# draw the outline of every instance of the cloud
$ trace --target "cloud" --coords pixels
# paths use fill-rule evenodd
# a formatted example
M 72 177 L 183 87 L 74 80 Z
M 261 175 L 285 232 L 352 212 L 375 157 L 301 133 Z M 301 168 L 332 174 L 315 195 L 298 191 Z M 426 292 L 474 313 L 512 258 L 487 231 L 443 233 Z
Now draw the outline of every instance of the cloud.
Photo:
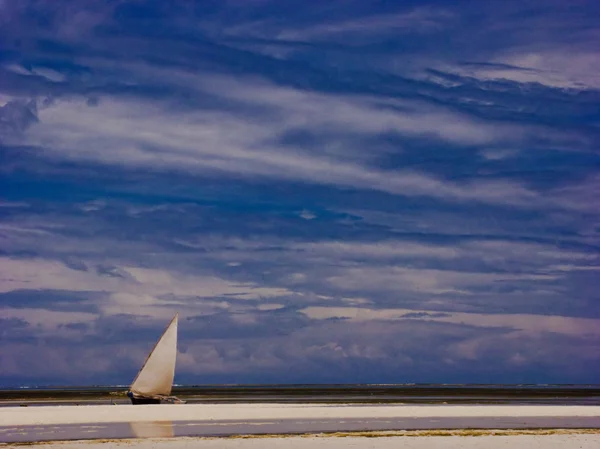
M 181 311 L 178 383 L 322 382 L 592 382 L 589 375 L 598 371 L 598 225 L 597 84 L 595 4 L 568 5 L 552 0 L 543 9 L 529 0 L 470 5 L 425 3 L 418 6 L 346 1 L 335 6 L 272 2 L 224 2 L 207 8 L 193 2 L 166 7 L 153 2 L 89 2 L 32 0 L 0 3 L 0 40 L 7 49 L 0 56 L 0 158 L 3 199 L 0 203 L 0 293 L 3 309 L 0 383 L 128 383 L 172 313 Z
M 46 260 L 16 259 L 1 257 L 0 264 L 3 269 L 1 292 L 7 292 L 24 289 L 31 290 L 47 289 L 86 292 L 96 291 L 113 294 L 113 300 L 128 302 L 132 307 L 136 305 L 142 307 L 137 311 L 141 312 L 145 303 L 167 305 L 173 302 L 165 299 L 159 301 L 157 297 L 166 295 L 183 296 L 191 296 L 197 298 L 230 297 L 236 299 L 258 299 L 288 295 L 292 293 L 284 288 L 264 288 L 248 283 L 236 283 L 209 276 L 200 277 L 197 273 L 193 276 L 177 273 L 171 273 L 166 270 L 127 266 L 120 267 L 121 276 L 108 276 L 89 270 L 74 269 L 56 261 Z
M 293 207 L 285 221 L 271 213 L 241 225 L 225 227 L 220 217 L 228 215 L 228 211 L 220 207 L 207 210 L 192 205 L 134 207 L 114 202 L 104 202 L 101 208 L 84 209 L 85 216 L 53 215 L 60 220 L 56 222 L 30 209 L 14 209 L 12 213 L 17 216 L 2 226 L 3 247 L 14 253 L 38 255 L 34 260 L 5 259 L 3 263 L 13 275 L 4 285 L 6 291 L 35 288 L 81 291 L 100 291 L 112 293 L 103 303 L 107 314 L 135 312 L 136 303 L 143 304 L 144 313 L 158 316 L 176 308 L 185 308 L 191 298 L 218 298 L 222 301 L 274 301 L 299 305 L 329 302 L 344 304 L 360 295 L 368 303 L 389 305 L 398 300 L 410 307 L 426 306 L 434 310 L 486 311 L 494 313 L 504 310 L 515 312 L 528 310 L 535 304 L 564 314 L 578 316 L 593 313 L 592 297 L 584 290 L 593 285 L 593 280 L 567 286 L 578 273 L 592 272 L 598 264 L 598 257 L 591 248 L 573 243 L 562 246 L 547 242 L 524 241 L 507 234 L 504 239 L 448 233 L 442 242 L 431 241 L 437 231 L 419 236 L 410 232 L 401 239 L 396 235 L 397 229 L 372 228 L 370 223 L 335 221 L 322 217 L 325 234 L 306 235 L 306 226 Z M 256 225 L 262 230 L 267 216 L 278 222 L 265 233 L 253 236 L 244 235 Z M 135 237 L 117 232 L 124 224 L 136 227 Z M 560 305 L 567 290 L 575 298 L 570 305 Z M 198 219 L 208 213 L 214 223 L 207 227 Z M 207 302 L 203 300 L 189 310 L 202 309 Z M 70 213 L 82 214 L 80 205 L 75 205 Z M 336 229 L 337 239 L 329 238 L 331 226 Z M 125 222 L 115 223 L 115 217 L 128 217 Z M 172 236 L 172 225 L 177 225 L 178 235 Z M 442 230 L 448 227 L 449 220 L 444 218 Z
M 308 210 L 302 210 L 299 215 L 304 219 L 307 220 L 312 220 L 318 217 L 317 216 L 312 212 Z
M 360 259 L 371 258 L 418 257 L 423 257 L 441 259 L 453 259 L 458 257 L 458 251 L 454 246 L 432 245 L 420 244 L 415 242 L 398 240 L 384 241 L 374 242 L 362 242 L 324 241 L 297 245 L 296 247 L 311 255 L 325 255 L 330 257 L 349 258 L 356 257 Z
M 596 53 L 590 52 L 568 52 L 565 48 L 564 52 L 560 50 L 510 54 L 494 59 L 488 64 L 480 64 L 465 65 L 449 69 L 456 73 L 484 80 L 511 80 L 522 84 L 537 83 L 551 87 L 571 89 L 600 89 L 600 64 Z
M 378 14 L 364 17 L 347 19 L 342 21 L 328 20 L 318 24 L 313 24 L 303 28 L 282 30 L 276 37 L 283 40 L 318 41 L 322 40 L 331 41 L 341 40 L 347 44 L 349 39 L 357 39 L 358 35 L 362 38 L 359 42 L 364 42 L 368 35 L 401 34 L 410 32 L 425 33 L 434 31 L 442 27 L 454 17 L 449 11 L 425 7 L 413 9 L 409 11 L 389 14 Z
M 13 38 L 27 38 L 33 35 L 37 37 L 49 37 L 72 41 L 89 37 L 97 26 L 105 25 L 109 22 L 114 11 L 122 1 L 106 2 L 96 0 L 87 2 L 83 5 L 75 1 L 56 2 L 45 0 L 29 0 L 21 2 L 5 2 L 3 7 L 0 7 L 0 22 L 4 27 L 6 34 Z M 39 17 L 44 17 L 44 20 L 39 20 Z
M 597 337 L 590 338 L 543 331 L 536 333 L 522 331 L 516 332 L 506 328 L 485 328 L 421 319 L 405 319 L 401 322 L 385 320 L 319 321 L 310 326 L 290 331 L 274 339 L 264 336 L 219 339 L 189 338 L 189 331 L 199 324 L 181 322 L 181 341 L 176 381 L 186 383 L 201 379 L 205 382 L 237 382 L 243 379 L 258 382 L 276 382 L 281 376 L 291 382 L 312 379 L 317 382 L 337 382 L 349 377 L 359 382 L 436 382 L 435 370 L 442 366 L 446 372 L 444 379 L 450 382 L 464 382 L 467 378 L 482 381 L 497 372 L 498 363 L 502 364 L 504 377 L 518 383 L 540 378 L 551 382 L 564 377 L 564 370 L 569 367 L 571 379 L 582 379 L 597 353 L 594 345 Z M 55 360 L 55 371 L 64 378 L 71 378 L 76 371 L 80 382 L 106 378 L 125 385 L 133 377 L 148 348 L 129 342 L 122 342 L 117 349 L 106 346 L 96 346 L 82 358 L 93 357 L 100 360 L 85 367 L 69 363 L 83 348 L 79 345 L 55 345 L 43 346 L 38 343 L 11 343 L 11 352 L 4 352 L 11 361 L 6 370 L 13 375 L 27 368 L 27 377 L 41 368 L 36 361 Z M 541 376 L 530 369 L 532 365 L 543 366 L 546 372 Z M 557 362 L 555 348 L 559 348 L 566 356 Z M 121 376 L 115 376 L 115 367 L 121 365 Z
M 453 313 L 433 314 L 423 310 L 401 309 L 382 309 L 330 307 L 309 307 L 300 311 L 312 319 L 319 319 L 342 318 L 361 321 L 368 320 L 424 320 L 430 322 L 440 322 L 488 328 L 508 328 L 525 332 L 529 334 L 538 333 L 554 333 L 592 338 L 600 338 L 599 319 L 575 318 L 520 314 L 493 314 Z M 424 314 L 417 317 L 413 314 Z
M 488 160 L 501 160 L 509 158 L 515 156 L 517 152 L 516 150 L 506 149 L 486 149 L 481 152 L 482 157 Z
M 545 274 L 521 274 L 505 273 L 467 272 L 447 270 L 418 269 L 399 267 L 386 267 L 384 268 L 352 268 L 341 270 L 339 274 L 332 276 L 327 281 L 334 286 L 347 291 L 361 290 L 368 281 L 374 285 L 373 290 L 392 292 L 411 291 L 434 295 L 450 293 L 460 295 L 468 295 L 473 294 L 475 289 L 485 287 L 488 291 L 497 289 L 507 283 L 513 286 L 518 285 L 527 290 L 535 288 L 535 284 L 551 282 L 557 280 L 557 276 Z M 523 285 L 525 282 L 528 286 Z
M 297 147 L 287 148 L 275 142 L 284 131 L 298 127 L 338 129 L 345 128 L 364 133 L 383 132 L 387 130 L 419 135 L 438 134 L 443 138 L 463 140 L 488 141 L 486 128 L 469 124 L 468 120 L 440 112 L 421 112 L 402 114 L 380 109 L 368 101 L 343 100 L 286 89 L 248 86 L 244 87 L 238 83 L 220 85 L 214 80 L 214 87 L 251 104 L 255 107 L 268 107 L 267 119 L 255 121 L 230 113 L 201 110 L 175 112 L 155 102 L 104 98 L 98 106 L 91 108 L 77 101 L 58 101 L 39 112 L 41 123 L 28 132 L 25 141 L 28 145 L 47 147 L 54 156 L 68 160 L 97 162 L 114 165 L 125 164 L 130 167 L 172 169 L 205 174 L 217 171 L 237 176 L 309 181 L 315 183 L 375 190 L 402 195 L 430 196 L 461 201 L 470 200 L 495 203 L 534 204 L 539 201 L 536 193 L 518 184 L 501 180 L 475 180 L 462 184 L 445 181 L 427 174 L 410 170 L 388 171 L 360 165 L 347 160 L 314 155 Z M 326 116 L 321 114 L 321 109 L 330 111 Z M 283 120 L 270 120 L 277 115 Z
M 0 136 L 23 132 L 33 124 L 38 122 L 37 109 L 36 101 L 30 101 L 12 100 L 0 107 Z
M 97 316 L 91 313 L 75 312 L 68 312 L 62 311 L 58 312 L 46 309 L 22 308 L 3 308 L 3 316 L 21 320 L 31 326 L 37 328 L 54 332 L 60 327 L 67 325 L 72 325 L 82 323 L 88 323 L 94 321 Z

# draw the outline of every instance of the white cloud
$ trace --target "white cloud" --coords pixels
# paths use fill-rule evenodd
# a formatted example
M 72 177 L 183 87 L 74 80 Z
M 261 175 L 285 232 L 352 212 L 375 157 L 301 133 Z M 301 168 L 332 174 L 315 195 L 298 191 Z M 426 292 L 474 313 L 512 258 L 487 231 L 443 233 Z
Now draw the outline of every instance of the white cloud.
M 275 121 L 270 125 L 285 129 L 338 130 L 345 132 L 374 134 L 384 132 L 394 132 L 414 136 L 429 136 L 454 143 L 469 144 L 487 143 L 506 137 L 506 130 L 502 124 L 491 125 L 452 111 L 418 102 L 395 99 L 385 99 L 363 95 L 339 95 L 299 90 L 287 87 L 273 85 L 261 80 L 249 78 L 245 79 L 209 76 L 200 76 L 180 73 L 181 81 L 195 84 L 200 90 L 216 93 L 233 101 L 242 102 L 258 107 L 267 107 L 272 109 L 269 118 Z M 511 138 L 522 132 L 514 126 Z
M 134 303 L 141 307 L 148 305 L 156 305 L 159 301 L 156 297 L 166 295 L 205 298 L 228 296 L 237 299 L 257 299 L 286 296 L 292 293 L 285 288 L 263 287 L 250 283 L 237 283 L 213 276 L 191 275 L 168 271 L 164 269 L 155 269 L 127 266 L 119 267 L 123 277 L 103 276 L 94 271 L 84 271 L 72 269 L 59 262 L 41 259 L 14 259 L 3 257 L 0 261 L 3 276 L 0 280 L 0 293 L 23 289 L 36 290 L 48 289 L 81 292 L 102 292 L 118 295 L 113 297 L 117 302 Z M 159 300 L 163 304 L 169 304 L 168 300 Z
M 302 210 L 299 214 L 300 217 L 306 220 L 312 220 L 316 218 L 317 216 L 316 214 L 310 211 L 305 209 L 306 210 Z
M 373 241 L 321 240 L 298 242 L 275 236 L 248 239 L 190 234 L 172 240 L 183 248 L 172 247 L 170 240 L 121 241 L 102 236 L 107 234 L 93 227 L 89 231 L 101 237 L 88 238 L 71 235 L 73 227 L 87 228 L 93 223 L 85 216 L 69 224 L 66 217 L 55 223 L 51 218 L 24 218 L 0 226 L 0 244 L 10 252 L 32 251 L 89 268 L 87 272 L 69 268 L 59 261 L 41 260 L 29 261 L 6 259 L 0 260 L 3 267 L 10 263 L 12 276 L 1 283 L 3 291 L 22 289 L 49 289 L 81 291 L 102 291 L 112 294 L 132 295 L 133 300 L 117 301 L 111 306 L 132 308 L 137 296 L 141 305 L 146 297 L 173 297 L 158 304 L 158 308 L 181 306 L 176 298 L 201 297 L 229 296 L 234 299 L 264 299 L 294 295 L 298 301 L 315 303 L 346 296 L 351 292 L 359 292 L 370 300 L 386 297 L 436 295 L 428 300 L 443 300 L 446 295 L 468 297 L 471 307 L 490 301 L 501 289 L 514 310 L 518 296 L 528 295 L 531 302 L 565 295 L 560 286 L 575 272 L 594 271 L 600 262 L 597 256 L 586 249 L 564 248 L 554 245 L 520 241 L 485 239 L 437 244 L 387 238 Z M 240 266 L 246 267 L 244 272 L 255 279 L 256 284 L 247 282 L 238 283 L 225 278 L 236 275 Z M 277 268 L 269 276 L 271 287 L 261 287 L 262 271 L 273 267 Z M 100 275 L 93 270 L 97 265 L 104 274 L 109 268 L 122 277 Z M 262 259 L 270 262 L 259 269 L 251 268 Z M 152 267 L 140 268 L 151 257 Z M 189 249 L 203 249 L 200 256 Z M 302 299 L 294 292 L 302 292 Z
M 597 230 L 600 223 L 600 208 L 597 207 L 597 200 L 600 196 L 600 174 L 595 173 L 580 182 L 555 188 L 552 193 L 555 197 L 556 202 L 566 209 L 571 209 L 587 213 L 587 222 L 591 229 L 591 233 L 597 235 Z
M 434 32 L 444 27 L 453 20 L 455 16 L 447 10 L 421 7 L 406 11 L 382 14 L 362 14 L 347 18 L 331 17 L 328 11 L 324 11 L 326 17 L 321 16 L 318 6 L 313 12 L 313 22 L 305 25 L 296 25 L 292 22 L 278 18 L 243 19 L 233 23 L 230 17 L 225 21 L 219 21 L 218 17 L 210 21 L 201 21 L 200 25 L 203 30 L 217 38 L 224 36 L 234 36 L 240 38 L 256 37 L 270 40 L 275 42 L 279 41 L 279 45 L 270 46 L 269 53 L 279 57 L 284 56 L 291 50 L 282 46 L 285 41 L 311 41 L 342 42 L 346 45 L 356 42 L 365 43 L 371 39 L 386 35 L 402 33 L 417 33 L 422 34 Z M 263 44 L 258 51 L 264 50 L 267 45 Z M 235 45 L 245 46 L 238 41 Z
M 509 287 L 517 294 L 542 295 L 546 296 L 557 295 L 556 282 L 565 278 L 569 271 L 585 271 L 594 270 L 600 262 L 598 256 L 588 251 L 560 248 L 553 245 L 505 240 L 470 240 L 449 244 L 426 244 L 400 240 L 381 240 L 374 242 L 334 241 L 294 244 L 290 245 L 291 256 L 306 269 L 304 283 L 308 285 L 318 279 L 337 289 L 344 291 L 358 291 L 376 293 L 387 293 L 388 298 L 409 292 L 432 295 L 479 295 L 483 297 L 500 288 Z M 512 292 L 503 292 L 504 297 L 511 297 Z
M 301 28 L 288 28 L 278 33 L 276 37 L 283 40 L 324 40 L 329 41 L 343 39 L 345 44 L 358 38 L 362 41 L 370 35 L 381 35 L 387 33 L 400 33 L 415 32 L 426 33 L 440 29 L 455 16 L 447 11 L 423 7 L 400 13 L 363 16 L 341 21 L 330 20 L 326 22 Z
M 379 240 L 381 241 L 371 242 L 325 241 L 292 245 L 292 249 L 300 249 L 306 252 L 309 257 L 312 255 L 327 256 L 331 258 L 338 258 L 342 259 L 351 257 L 368 258 L 414 257 L 423 257 L 441 259 L 453 259 L 459 256 L 457 249 L 451 246 L 421 244 L 409 241 L 395 240 Z
M 269 311 L 282 309 L 286 306 L 282 304 L 270 303 L 271 304 L 267 303 L 263 304 L 259 304 L 257 307 L 258 310 L 263 311 Z
M 514 149 L 483 149 L 480 153 L 483 158 L 490 161 L 503 160 L 511 158 L 518 154 L 518 150 Z
M 545 267 L 550 263 L 555 263 L 559 261 L 566 263 L 574 262 L 586 265 L 599 260 L 598 255 L 587 250 L 569 249 L 548 243 L 544 243 L 496 238 L 492 239 L 481 238 L 441 244 L 425 243 L 402 239 L 391 239 L 387 238 L 374 241 L 363 241 L 329 240 L 291 244 L 289 249 L 304 251 L 307 257 L 315 256 L 341 259 L 357 257 L 367 259 L 387 259 L 396 257 L 425 258 L 440 261 L 464 259 L 469 259 L 491 263 L 498 262 L 511 264 L 519 263 L 521 267 Z M 283 245 L 284 241 L 277 244 Z M 243 245 L 242 241 L 237 243 Z
M 7 70 L 20 75 L 24 75 L 28 76 L 32 74 L 31 71 L 18 64 L 10 64 L 4 67 L 7 69 Z
M 6 105 L 12 101 L 16 99 L 16 97 L 12 96 L 0 91 L 0 108 Z
M 300 147 L 287 147 L 274 143 L 287 131 L 301 129 L 375 134 L 391 131 L 412 135 L 435 137 L 453 142 L 485 143 L 509 134 L 513 139 L 520 131 L 507 132 L 499 127 L 483 124 L 453 113 L 413 105 L 411 112 L 400 112 L 377 105 L 374 99 L 341 97 L 305 92 L 248 81 L 242 82 L 229 79 L 196 79 L 199 88 L 211 90 L 233 101 L 243 102 L 264 112 L 256 114 L 196 110 L 175 112 L 165 104 L 128 98 L 103 98 L 98 106 L 92 107 L 76 101 L 57 101 L 38 112 L 41 121 L 29 129 L 26 139 L 28 144 L 44 147 L 54 157 L 132 166 L 184 170 L 211 176 L 217 171 L 245 177 L 265 176 L 271 178 L 300 180 L 321 184 L 355 187 L 404 195 L 430 196 L 460 201 L 478 201 L 503 204 L 534 205 L 540 203 L 536 193 L 516 183 L 498 180 L 474 181 L 462 184 L 441 180 L 427 174 L 407 170 L 389 171 L 361 165 L 351 155 L 359 149 L 349 147 L 345 158 L 311 154 Z
M 573 89 L 600 89 L 600 59 L 597 52 L 583 49 L 570 49 L 558 47 L 554 49 L 537 51 L 522 49 L 512 49 L 490 60 L 491 65 L 477 65 L 442 67 L 443 70 L 484 80 L 510 80 L 519 83 L 538 83 L 549 87 Z
M 26 202 L 18 201 L 1 201 L 0 199 L 0 208 L 29 208 L 30 204 Z
M 521 274 L 497 272 L 480 272 L 408 268 L 396 266 L 388 267 L 378 267 L 369 266 L 360 268 L 343 268 L 338 270 L 326 280 L 333 286 L 346 291 L 361 291 L 366 289 L 373 292 L 385 292 L 389 294 L 410 291 L 421 294 L 440 295 L 450 294 L 459 295 L 474 295 L 473 289 L 485 287 L 486 290 L 504 284 L 514 285 L 520 282 L 526 282 L 529 290 L 536 284 L 555 280 L 559 277 L 555 274 Z
M 15 318 L 23 320 L 38 330 L 55 330 L 61 326 L 83 323 L 90 323 L 97 319 L 97 315 L 92 313 L 61 311 L 54 311 L 42 308 L 14 308 L 8 307 L 2 309 L 2 314 L 4 318 Z
M 355 321 L 386 320 L 411 320 L 459 324 L 488 328 L 509 328 L 530 333 L 556 333 L 566 335 L 589 337 L 600 337 L 600 319 L 577 318 L 526 314 L 490 314 L 451 312 L 437 313 L 431 310 L 399 309 L 375 309 L 351 307 L 308 307 L 300 311 L 310 318 L 320 320 L 334 318 L 343 318 Z
M 6 69 L 12 72 L 20 75 L 31 76 L 38 76 L 46 79 L 53 82 L 61 82 L 65 81 L 66 77 L 61 73 L 49 68 L 45 67 L 32 67 L 31 70 L 24 67 L 20 65 L 15 64 L 11 64 L 7 66 L 6 65 Z

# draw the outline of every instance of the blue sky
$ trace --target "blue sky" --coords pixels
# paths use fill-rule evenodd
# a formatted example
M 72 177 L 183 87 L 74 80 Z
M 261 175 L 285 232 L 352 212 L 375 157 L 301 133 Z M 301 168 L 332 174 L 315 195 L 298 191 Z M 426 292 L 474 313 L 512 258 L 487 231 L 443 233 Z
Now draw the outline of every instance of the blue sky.
M 600 370 L 600 109 L 599 6 L 593 1 L 404 2 L 247 0 L 166 2 L 135 0 L 98 1 L 0 0 L 0 282 L 1 312 L 0 385 L 69 384 L 128 384 L 174 311 L 181 313 L 177 383 L 336 382 L 476 382 L 597 383 Z

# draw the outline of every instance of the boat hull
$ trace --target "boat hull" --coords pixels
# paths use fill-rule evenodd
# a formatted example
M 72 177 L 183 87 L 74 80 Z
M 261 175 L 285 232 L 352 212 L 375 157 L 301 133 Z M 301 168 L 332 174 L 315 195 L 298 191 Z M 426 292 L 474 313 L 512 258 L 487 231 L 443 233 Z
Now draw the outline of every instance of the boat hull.
M 133 405 L 142 404 L 158 404 L 162 403 L 160 398 L 156 398 L 139 396 L 134 395 L 132 392 L 128 392 L 127 395 L 130 399 Z
M 136 405 L 139 404 L 160 404 L 161 400 L 160 399 L 150 398 L 140 398 L 130 397 L 132 404 Z
M 163 403 L 180 404 L 184 404 L 187 402 L 174 396 L 162 396 L 150 397 L 138 396 L 133 393 L 130 390 L 127 394 L 133 404 L 159 404 Z

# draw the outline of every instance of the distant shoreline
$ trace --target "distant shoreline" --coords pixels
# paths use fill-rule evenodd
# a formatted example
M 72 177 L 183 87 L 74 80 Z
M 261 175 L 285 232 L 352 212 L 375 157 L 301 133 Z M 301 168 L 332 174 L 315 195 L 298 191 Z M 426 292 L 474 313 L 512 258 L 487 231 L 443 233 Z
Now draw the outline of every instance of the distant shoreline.
M 246 403 L 261 402 L 286 403 L 397 403 L 420 404 L 547 404 L 566 405 L 600 405 L 600 385 L 453 385 L 419 384 L 410 385 L 368 384 L 345 384 L 343 385 L 223 385 L 175 386 L 172 394 L 193 403 Z M 39 405 L 59 403 L 116 403 L 127 402 L 125 386 L 100 386 L 96 387 L 57 387 L 0 389 L 0 405 Z

